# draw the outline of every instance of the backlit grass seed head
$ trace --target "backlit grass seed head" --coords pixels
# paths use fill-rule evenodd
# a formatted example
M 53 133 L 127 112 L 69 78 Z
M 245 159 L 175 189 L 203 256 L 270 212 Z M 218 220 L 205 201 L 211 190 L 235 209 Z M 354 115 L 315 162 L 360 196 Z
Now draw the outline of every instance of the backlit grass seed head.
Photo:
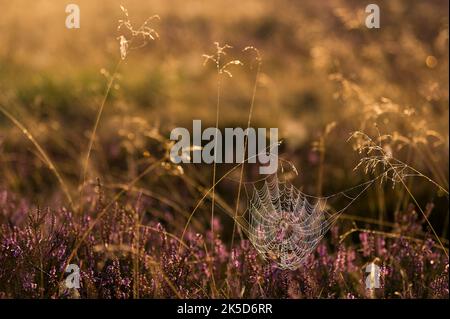
M 252 46 L 247 46 L 241 51 L 246 52 L 252 52 L 254 53 L 256 57 L 255 58 L 256 61 L 259 65 L 262 61 L 262 58 L 260 53 L 258 49 L 256 47 Z
M 418 176 L 420 174 L 407 164 L 400 161 L 393 156 L 393 151 L 390 143 L 392 139 L 390 135 L 380 135 L 378 138 L 378 143 L 366 134 L 360 131 L 358 131 L 353 133 L 349 139 L 353 139 L 355 142 L 354 147 L 360 154 L 364 154 L 367 156 L 362 157 L 354 169 L 363 168 L 365 174 L 380 174 L 381 169 L 380 183 L 391 181 L 393 189 L 397 183 L 400 183 L 410 176 Z M 385 144 L 381 144 L 384 140 Z

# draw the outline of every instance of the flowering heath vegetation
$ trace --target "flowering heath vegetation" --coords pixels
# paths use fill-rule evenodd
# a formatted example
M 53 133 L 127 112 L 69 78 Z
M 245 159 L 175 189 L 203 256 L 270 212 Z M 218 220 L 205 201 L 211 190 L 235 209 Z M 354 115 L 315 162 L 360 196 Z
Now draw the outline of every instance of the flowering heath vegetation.
M 320 298 L 449 298 L 449 226 L 448 1 L 377 1 L 381 21 L 373 18 L 370 29 L 366 24 L 366 6 L 356 1 L 196 1 L 77 1 L 69 28 L 64 26 L 65 7 L 53 2 L 19 0 L 2 4 L 0 47 L 0 298 Z M 188 136 L 186 145 L 175 139 L 174 128 Z M 262 174 L 265 162 L 276 168 L 276 173 Z M 195 133 L 195 124 L 201 122 L 208 129 Z M 270 137 L 257 135 L 264 128 L 271 128 Z M 224 137 L 223 144 L 220 132 L 241 133 Z M 240 145 L 228 154 L 230 145 Z

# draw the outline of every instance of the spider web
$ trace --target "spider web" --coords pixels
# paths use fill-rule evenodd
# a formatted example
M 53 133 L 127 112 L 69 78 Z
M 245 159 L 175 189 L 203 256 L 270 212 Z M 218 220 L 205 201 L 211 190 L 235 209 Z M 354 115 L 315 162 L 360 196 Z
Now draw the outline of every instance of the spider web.
M 325 209 L 327 197 L 317 198 L 312 202 L 313 198 L 303 193 L 287 182 L 280 182 L 276 176 L 266 180 L 260 189 L 255 189 L 248 208 L 249 214 L 248 237 L 261 256 L 276 262 L 280 268 L 294 270 L 298 268 L 313 251 L 319 242 L 339 216 L 339 212 L 332 214 Z

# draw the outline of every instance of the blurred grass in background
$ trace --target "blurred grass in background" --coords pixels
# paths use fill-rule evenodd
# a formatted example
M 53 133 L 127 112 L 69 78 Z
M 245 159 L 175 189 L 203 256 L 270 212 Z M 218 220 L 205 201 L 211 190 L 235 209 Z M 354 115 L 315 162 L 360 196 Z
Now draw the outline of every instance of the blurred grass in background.
M 259 49 L 263 58 L 252 123 L 254 127 L 278 127 L 283 141 L 280 153 L 298 168 L 299 176 L 293 182 L 309 194 L 331 194 L 358 184 L 369 178 L 361 171 L 353 171 L 360 157 L 347 140 L 351 132 L 361 130 L 376 137 L 379 132 L 393 137 L 385 143 L 395 157 L 422 171 L 448 190 L 448 1 L 376 1 L 381 9 L 381 29 L 367 29 L 364 24 L 365 4 L 359 1 L 232 1 L 228 0 L 206 1 L 124 1 L 76 1 L 81 10 L 81 30 L 68 30 L 64 26 L 66 1 L 1 1 L 2 18 L 0 22 L 0 103 L 24 124 L 46 150 L 68 182 L 72 193 L 76 194 L 91 130 L 106 87 L 105 71 L 111 72 L 120 57 L 116 22 L 121 18 L 120 3 L 129 10 L 131 19 L 137 25 L 153 14 L 158 14 L 162 20 L 153 24 L 161 38 L 142 49 L 131 53 L 119 71 L 120 76 L 105 106 L 89 168 L 89 177 L 94 185 L 97 177 L 106 185 L 125 183 L 137 175 L 143 165 L 156 159 L 164 150 L 164 139 L 168 139 L 170 130 L 178 126 L 190 128 L 194 119 L 202 119 L 204 127 L 213 125 L 215 120 L 216 76 L 214 68 L 202 66 L 202 54 L 213 52 L 213 41 L 231 44 L 230 58 L 241 60 L 245 66 L 233 69 L 233 77 L 223 82 L 220 127 L 246 127 L 255 71 L 254 57 L 241 51 L 250 44 Z M 23 198 L 37 205 L 46 205 L 62 199 L 57 182 L 26 138 L 4 117 L 0 115 L 0 187 L 21 194 Z M 389 184 L 372 190 L 349 210 L 349 214 L 391 221 L 395 210 L 405 210 L 410 200 L 400 187 L 393 190 Z M 189 212 L 199 196 L 195 189 L 163 167 L 140 182 L 140 187 L 172 199 L 185 211 Z M 437 206 L 430 219 L 439 233 L 445 235 L 448 228 L 448 199 L 424 179 L 407 179 L 408 184 L 421 204 L 432 202 Z M 190 164 L 183 167 L 187 176 L 206 186 L 210 183 L 211 166 Z M 236 183 L 226 180 L 217 190 L 229 202 L 234 201 Z M 245 180 L 258 178 L 249 168 Z M 330 123 L 334 123 L 329 134 L 323 134 Z M 318 177 L 321 171 L 323 179 L 318 186 Z M 219 175 L 227 168 L 222 166 Z

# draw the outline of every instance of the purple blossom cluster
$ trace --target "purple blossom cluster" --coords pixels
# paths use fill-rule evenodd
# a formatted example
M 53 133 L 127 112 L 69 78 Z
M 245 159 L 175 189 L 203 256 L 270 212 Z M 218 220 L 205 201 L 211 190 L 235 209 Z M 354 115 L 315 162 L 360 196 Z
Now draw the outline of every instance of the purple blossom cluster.
M 299 269 L 294 271 L 278 269 L 276 263 L 261 258 L 248 240 L 242 239 L 231 248 L 220 238 L 221 225 L 217 225 L 214 237 L 209 231 L 202 235 L 189 230 L 182 242 L 175 234 L 167 231 L 168 226 L 153 220 L 139 217 L 129 200 L 115 203 L 89 232 L 102 207 L 101 203 L 92 206 L 86 213 L 76 214 L 64 208 L 58 209 L 31 208 L 8 192 L 0 192 L 0 298 L 245 298 L 449 298 L 448 259 L 444 252 L 425 231 L 418 218 L 408 218 L 412 212 L 398 213 L 396 217 L 396 229 L 386 236 L 379 232 L 358 231 L 343 239 L 344 227 L 338 222 Z M 65 286 L 65 268 L 69 262 L 80 267 L 80 289 L 70 289 Z M 365 284 L 366 265 L 370 263 L 378 264 L 380 271 L 380 288 L 368 289 Z M 76 248 L 72 260 L 68 259 Z

